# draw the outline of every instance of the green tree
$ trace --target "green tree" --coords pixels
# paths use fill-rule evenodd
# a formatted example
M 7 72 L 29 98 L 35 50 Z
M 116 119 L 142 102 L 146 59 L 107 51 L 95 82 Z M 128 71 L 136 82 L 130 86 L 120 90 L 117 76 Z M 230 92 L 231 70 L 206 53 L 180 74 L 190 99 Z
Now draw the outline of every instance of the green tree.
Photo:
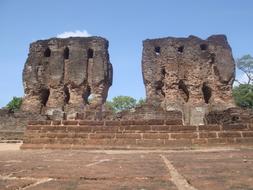
M 236 64 L 238 69 L 239 69 L 246 75 L 247 79 L 248 79 L 247 84 L 252 84 L 253 82 L 253 58 L 252 56 L 248 54 L 249 55 L 245 55 L 238 59 L 237 58 Z M 239 84 L 243 84 L 241 82 L 243 81 L 236 80 Z
M 253 85 L 251 84 L 241 84 L 238 86 L 234 87 L 233 91 L 233 95 L 235 100 L 235 103 L 239 106 L 245 108 L 249 108 L 253 109 Z
M 13 97 L 13 99 L 8 103 L 6 107 L 11 111 L 14 111 L 12 112 L 19 110 L 21 106 L 22 102 L 22 98 L 20 97 Z
M 140 98 L 136 105 L 137 106 L 141 106 L 146 103 L 146 99 Z
M 117 96 L 113 98 L 112 101 L 107 101 L 106 103 L 106 107 L 114 111 L 115 112 L 119 112 L 124 110 L 128 110 L 133 108 L 135 107 L 137 102 L 136 99 L 133 98 L 129 96 Z

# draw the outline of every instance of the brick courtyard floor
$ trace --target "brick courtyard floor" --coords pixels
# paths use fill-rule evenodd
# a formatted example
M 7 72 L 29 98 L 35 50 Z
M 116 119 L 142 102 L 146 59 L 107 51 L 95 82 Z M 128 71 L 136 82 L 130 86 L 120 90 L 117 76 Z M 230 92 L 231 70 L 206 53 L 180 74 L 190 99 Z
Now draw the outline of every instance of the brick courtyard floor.
M 253 190 L 253 148 L 248 147 L 246 148 L 209 148 L 194 150 L 96 150 L 18 150 L 18 145 L 4 144 L 0 144 L 0 190 L 100 190 L 164 190 Z

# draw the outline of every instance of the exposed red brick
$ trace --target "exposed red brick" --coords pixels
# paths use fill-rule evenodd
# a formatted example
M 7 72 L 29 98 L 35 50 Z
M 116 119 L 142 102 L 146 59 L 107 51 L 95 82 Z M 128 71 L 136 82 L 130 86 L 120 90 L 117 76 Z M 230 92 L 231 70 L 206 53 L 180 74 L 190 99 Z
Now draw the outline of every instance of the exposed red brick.
M 49 138 L 32 138 L 31 140 L 31 144 L 45 144 L 50 143 L 54 140 L 53 139 Z
M 116 138 L 123 138 L 126 139 L 124 138 L 131 139 L 141 139 L 142 137 L 141 133 L 116 133 Z
M 217 136 L 216 137 L 216 132 L 199 132 L 199 138 L 216 138 Z
M 223 125 L 222 128 L 224 130 L 230 130 L 228 131 L 235 130 L 248 130 L 248 126 L 245 124 L 232 124 L 228 125 Z
M 205 138 L 200 138 L 202 139 L 192 139 L 192 144 L 199 144 L 197 145 L 207 144 L 208 142 L 209 141 Z
M 159 125 L 153 125 L 155 126 L 151 126 L 152 131 L 159 132 L 170 132 L 170 130 L 171 126 L 169 125 L 163 125 L 165 126 Z
M 63 120 L 62 123 L 64 125 L 78 125 L 79 121 L 75 120 Z
M 93 131 L 93 127 L 83 126 L 68 126 L 66 130 L 69 131 L 74 131 L 78 133 L 79 132 L 92 132 Z
M 230 132 L 218 132 L 218 137 L 220 138 L 224 138 L 237 137 L 241 137 L 241 133 L 239 132 L 234 131 L 232 132 L 228 131 Z
M 174 146 L 178 147 L 183 146 L 183 147 L 187 146 L 186 147 L 191 145 L 192 143 L 191 139 L 179 139 L 175 140 L 165 140 L 165 142 L 166 146 L 170 147 L 171 146 L 176 147 Z
M 30 121 L 29 120 L 28 125 L 50 125 L 51 124 L 51 120 L 47 120 L 45 121 Z
M 22 144 L 20 148 L 23 149 L 41 149 L 45 148 L 45 144 Z
M 71 149 L 71 146 L 73 145 L 69 144 L 47 144 L 43 147 L 46 149 Z
M 60 138 L 64 138 L 68 137 L 68 133 L 45 133 L 46 137 L 51 138 L 57 138 L 55 137 Z M 42 135 L 41 137 L 43 137 Z
M 106 121 L 105 122 L 105 126 L 120 126 L 121 125 L 121 121 L 111 120 L 113 121 L 108 120 Z
M 225 138 L 209 138 L 208 140 L 207 138 L 208 144 L 226 144 L 227 143 L 227 139 Z
M 137 139 L 136 142 L 137 145 L 142 146 L 146 146 L 144 147 L 148 146 L 150 147 L 157 146 L 165 146 L 165 139 Z
M 93 128 L 92 126 L 92 131 L 95 132 L 100 133 L 98 132 L 103 132 L 101 133 L 106 132 L 117 132 L 119 128 L 120 127 L 115 126 L 111 127 L 105 126 L 94 126 Z
M 253 131 L 243 131 L 242 133 L 243 137 L 253 137 Z
M 29 130 L 41 130 L 43 127 L 43 125 L 28 125 L 26 129 Z
M 59 120 L 53 120 L 51 124 L 54 125 L 61 125 L 62 122 Z
M 121 123 L 121 125 L 133 125 L 133 120 L 122 120 Z
M 133 125 L 146 125 L 147 124 L 147 120 L 133 120 L 132 123 L 133 121 Z
M 248 128 L 251 130 L 253 130 L 253 122 L 249 124 L 248 123 Z
M 115 141 L 115 139 L 107 138 L 105 139 L 89 139 L 85 140 L 85 143 L 83 144 L 88 145 L 100 145 L 98 146 L 103 145 L 113 145 L 113 144 Z
M 91 133 L 89 136 L 90 139 L 100 139 L 111 138 L 115 138 L 115 133 Z
M 100 121 L 90 120 L 80 120 L 79 123 L 79 125 L 83 125 L 94 126 L 103 126 L 104 125 L 104 121 Z
M 168 133 L 143 133 L 143 139 L 168 139 L 169 137 Z
M 173 125 L 170 127 L 170 131 L 184 131 L 182 132 L 187 131 L 193 131 L 193 132 L 197 131 L 197 126 L 187 126 L 177 125 L 179 126 L 175 125 Z
M 89 134 L 87 133 L 75 133 L 75 137 L 78 138 L 88 138 Z
M 171 139 L 188 139 L 197 138 L 197 136 L 198 138 L 197 133 L 171 133 Z
M 147 120 L 147 124 L 150 125 L 164 125 L 165 121 L 163 120 L 155 119 L 151 119 L 153 120 Z
M 65 126 L 43 126 L 44 127 L 40 130 L 43 132 L 52 131 L 66 131 L 67 127 Z
M 165 123 L 167 125 L 182 125 L 182 123 L 183 125 L 182 120 L 175 120 L 169 119 L 171 120 L 166 120 Z
M 135 132 L 142 131 L 151 131 L 151 126 L 149 125 L 134 125 L 130 126 L 124 126 L 120 127 L 120 131 L 137 131 Z
M 73 144 L 73 140 L 75 139 L 72 138 L 58 138 L 54 140 L 54 145 L 55 143 L 58 144 Z
M 221 129 L 222 128 L 218 125 L 201 125 L 199 126 L 198 127 L 199 131 L 220 131 Z
M 248 138 L 244 137 L 246 138 L 235 138 L 235 139 L 237 143 L 241 143 L 252 144 L 253 142 L 253 138 L 251 137 L 246 137 Z

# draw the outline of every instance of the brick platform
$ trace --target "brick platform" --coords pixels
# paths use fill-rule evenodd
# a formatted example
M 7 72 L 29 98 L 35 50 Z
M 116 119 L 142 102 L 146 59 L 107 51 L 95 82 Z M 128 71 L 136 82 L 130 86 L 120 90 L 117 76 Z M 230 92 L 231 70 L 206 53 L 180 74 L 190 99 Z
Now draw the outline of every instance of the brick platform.
M 40 121 L 30 122 L 24 136 L 24 144 L 20 147 L 23 149 L 80 149 L 85 148 L 108 149 L 117 148 L 130 149 L 150 147 L 162 147 L 166 148 L 187 147 L 235 144 L 253 144 L 253 124 L 214 125 L 194 126 L 183 126 L 179 121 L 153 120 L 139 120 L 105 121 L 77 120 L 71 121 Z

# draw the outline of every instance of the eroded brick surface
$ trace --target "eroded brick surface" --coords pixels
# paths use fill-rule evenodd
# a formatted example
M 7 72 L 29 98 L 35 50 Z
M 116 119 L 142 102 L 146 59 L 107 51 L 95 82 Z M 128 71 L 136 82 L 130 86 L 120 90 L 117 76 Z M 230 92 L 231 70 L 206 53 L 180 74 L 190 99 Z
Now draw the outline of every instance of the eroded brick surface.
M 183 177 L 185 181 L 198 190 L 252 190 L 253 184 L 253 152 L 251 148 L 243 149 L 216 149 L 188 150 L 167 151 L 163 150 L 131 150 L 127 151 L 119 150 L 115 151 L 111 150 L 101 150 L 91 151 L 77 150 L 73 151 L 57 150 L 52 150 L 0 151 L 0 190 L 18 189 L 39 190 L 56 190 L 69 189 L 86 190 L 90 189 L 135 190 L 139 190 L 143 189 L 148 190 L 177 190 L 176 183 L 169 168 L 161 157 L 166 157 L 176 170 Z

